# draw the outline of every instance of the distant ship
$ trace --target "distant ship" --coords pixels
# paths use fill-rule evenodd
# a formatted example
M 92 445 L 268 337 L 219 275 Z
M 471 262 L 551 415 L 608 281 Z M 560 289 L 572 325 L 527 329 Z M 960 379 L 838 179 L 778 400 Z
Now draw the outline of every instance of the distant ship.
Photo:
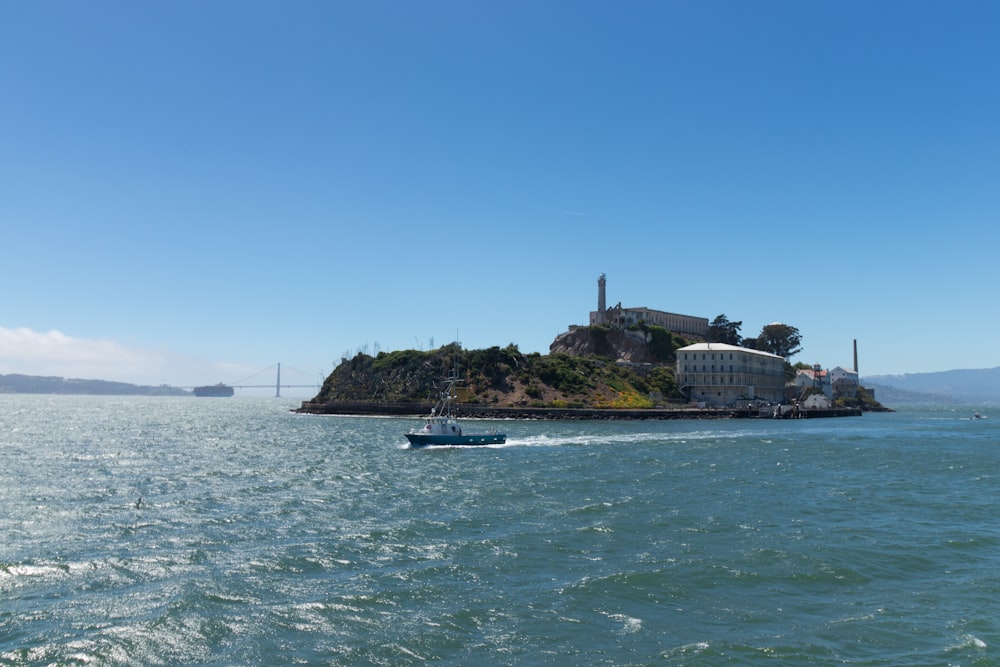
M 219 382 L 219 384 L 196 387 L 192 390 L 195 396 L 204 397 L 232 397 L 234 394 L 234 388 Z

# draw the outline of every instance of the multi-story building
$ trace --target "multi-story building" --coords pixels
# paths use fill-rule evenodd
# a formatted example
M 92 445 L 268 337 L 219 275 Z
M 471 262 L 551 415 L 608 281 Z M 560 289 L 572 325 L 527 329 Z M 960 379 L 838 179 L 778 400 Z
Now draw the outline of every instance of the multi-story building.
M 698 343 L 676 350 L 677 365 L 676 374 L 678 387 L 690 400 L 716 407 L 756 404 L 761 402 L 774 403 L 783 403 L 785 379 L 784 375 L 785 361 L 783 357 L 766 352 L 720 343 Z
M 643 324 L 660 326 L 674 333 L 704 338 L 708 336 L 709 320 L 705 318 L 660 311 L 643 307 L 633 308 L 623 308 L 620 303 L 610 308 L 606 308 L 606 276 L 602 273 L 598 280 L 598 310 L 590 313 L 590 326 L 606 324 L 618 329 L 625 329 L 636 324 Z
M 834 398 L 856 398 L 858 394 L 859 378 L 857 371 L 846 369 L 839 366 L 829 372 L 831 380 L 832 394 Z

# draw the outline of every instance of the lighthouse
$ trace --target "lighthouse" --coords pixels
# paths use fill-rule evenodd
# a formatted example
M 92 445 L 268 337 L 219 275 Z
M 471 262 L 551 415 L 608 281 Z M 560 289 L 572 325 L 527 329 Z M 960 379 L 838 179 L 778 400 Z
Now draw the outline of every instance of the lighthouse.
M 606 324 L 606 277 L 604 273 L 601 273 L 598 280 L 598 296 L 597 319 L 597 324 Z

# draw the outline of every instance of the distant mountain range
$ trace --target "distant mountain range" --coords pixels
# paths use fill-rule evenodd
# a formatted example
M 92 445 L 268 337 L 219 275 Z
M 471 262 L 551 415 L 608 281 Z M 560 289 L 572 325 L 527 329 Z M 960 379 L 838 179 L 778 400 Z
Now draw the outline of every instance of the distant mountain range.
M 157 386 L 149 386 L 110 381 L 86 379 L 70 379 L 52 376 L 36 376 L 17 374 L 0 375 L 0 393 L 39 394 L 76 394 L 170 396 L 190 395 L 189 391 L 165 385 Z
M 875 388 L 875 398 L 886 405 L 931 403 L 990 404 L 1000 404 L 1000 367 L 989 369 L 970 369 L 896 375 L 866 376 L 860 380 L 864 386 Z

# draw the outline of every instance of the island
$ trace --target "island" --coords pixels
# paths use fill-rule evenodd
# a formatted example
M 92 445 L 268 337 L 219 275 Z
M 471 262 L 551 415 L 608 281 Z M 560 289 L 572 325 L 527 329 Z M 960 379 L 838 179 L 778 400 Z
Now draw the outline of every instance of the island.
M 439 393 L 442 379 L 457 369 L 464 381 L 456 389 L 455 411 L 463 417 L 529 419 L 658 419 L 752 417 L 809 417 L 858 416 L 864 411 L 886 410 L 861 388 L 851 397 L 822 408 L 806 409 L 803 403 L 814 390 L 788 385 L 789 399 L 779 406 L 775 401 L 748 400 L 725 406 L 707 406 L 691 400 L 676 383 L 677 351 L 696 342 L 660 327 L 647 325 L 631 332 L 604 325 L 573 328 L 555 339 L 548 355 L 522 353 L 516 345 L 467 351 L 455 342 L 430 351 L 405 350 L 344 358 L 324 382 L 318 394 L 295 410 L 299 413 L 409 416 L 429 413 Z M 788 365 L 789 381 L 798 370 Z
M 152 386 L 93 379 L 79 379 L 54 376 L 42 376 L 19 374 L 0 375 L 0 393 L 17 394 L 55 394 L 78 395 L 130 395 L 153 396 L 189 396 L 190 392 L 183 389 L 166 385 Z

